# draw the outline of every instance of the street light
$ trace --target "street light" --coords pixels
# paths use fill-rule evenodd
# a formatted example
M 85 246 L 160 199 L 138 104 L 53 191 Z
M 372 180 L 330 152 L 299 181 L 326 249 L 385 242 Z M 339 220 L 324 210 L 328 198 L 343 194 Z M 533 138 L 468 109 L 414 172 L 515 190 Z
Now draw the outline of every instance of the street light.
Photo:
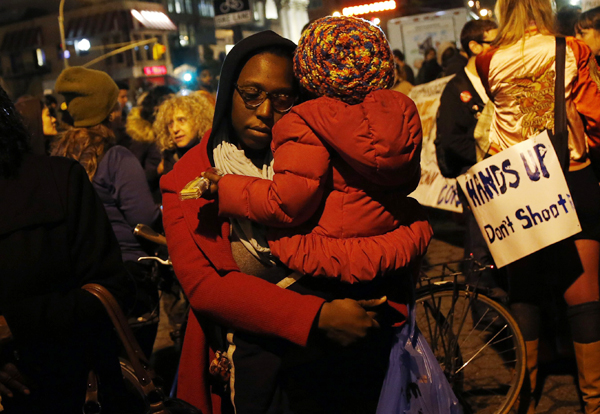
M 90 51 L 91 45 L 89 40 L 85 38 L 75 42 L 75 46 L 77 51 L 83 52 L 85 53 Z

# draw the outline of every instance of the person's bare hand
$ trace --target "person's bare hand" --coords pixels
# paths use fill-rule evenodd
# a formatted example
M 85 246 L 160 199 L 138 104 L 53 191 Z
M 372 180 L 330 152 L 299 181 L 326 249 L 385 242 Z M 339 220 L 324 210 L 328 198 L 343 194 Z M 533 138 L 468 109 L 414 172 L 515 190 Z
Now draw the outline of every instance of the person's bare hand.
M 22 375 L 14 364 L 10 363 L 7 363 L 0 368 L 0 395 L 5 396 L 10 398 L 13 397 L 13 391 L 27 395 L 31 394 L 29 388 L 25 385 L 25 381 Z
M 218 183 L 222 177 L 222 175 L 218 174 L 214 169 L 210 169 L 201 174 L 203 175 L 202 176 L 210 181 L 209 189 L 208 190 L 210 194 L 214 194 L 218 192 Z
M 359 300 L 358 303 L 361 306 L 367 311 L 367 314 L 376 320 L 377 316 L 377 311 L 373 310 L 387 302 L 387 298 L 385 295 L 384 297 L 376 299 L 364 300 Z
M 336 343 L 343 346 L 349 346 L 366 337 L 371 330 L 379 328 L 379 324 L 375 319 L 376 313 L 372 311 L 366 311 L 385 302 L 385 298 L 373 301 L 364 301 L 358 302 L 351 299 L 340 299 L 325 303 L 322 307 L 318 322 L 318 328 L 324 333 L 327 338 Z

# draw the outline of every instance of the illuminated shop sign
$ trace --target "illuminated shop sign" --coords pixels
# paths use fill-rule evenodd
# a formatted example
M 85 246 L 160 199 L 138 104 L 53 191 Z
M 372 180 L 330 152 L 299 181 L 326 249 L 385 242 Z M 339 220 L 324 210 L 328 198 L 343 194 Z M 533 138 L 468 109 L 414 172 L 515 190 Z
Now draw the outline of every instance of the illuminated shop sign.
M 145 67 L 144 66 L 143 71 L 146 76 L 154 76 L 165 75 L 167 74 L 167 70 L 166 66 L 162 65 L 159 66 L 151 66 Z

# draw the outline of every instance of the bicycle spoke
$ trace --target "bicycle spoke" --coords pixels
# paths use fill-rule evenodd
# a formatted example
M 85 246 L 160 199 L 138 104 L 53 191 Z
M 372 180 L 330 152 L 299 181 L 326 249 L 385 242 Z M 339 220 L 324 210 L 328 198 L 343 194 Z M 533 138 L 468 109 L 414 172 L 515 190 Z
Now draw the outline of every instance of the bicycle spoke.
M 500 331 L 491 339 L 481 348 L 478 350 L 476 354 L 472 357 L 465 363 L 463 365 L 457 372 L 458 373 L 459 372 L 465 367 L 478 355 L 485 349 L 489 346 L 495 337 L 499 335 L 504 329 L 504 328 Z

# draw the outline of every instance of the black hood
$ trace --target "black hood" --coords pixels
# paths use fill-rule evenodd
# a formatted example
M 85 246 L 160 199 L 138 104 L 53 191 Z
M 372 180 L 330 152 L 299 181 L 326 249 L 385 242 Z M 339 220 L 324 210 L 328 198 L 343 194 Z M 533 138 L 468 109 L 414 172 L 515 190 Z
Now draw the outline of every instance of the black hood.
M 217 97 L 213 121 L 212 130 L 209 139 L 208 148 L 211 148 L 211 143 L 216 135 L 225 133 L 229 133 L 229 128 L 232 98 L 235 84 L 243 67 L 250 58 L 265 49 L 275 46 L 281 46 L 285 48 L 290 48 L 291 52 L 295 50 L 296 44 L 288 39 L 284 38 L 272 31 L 263 31 L 250 36 L 237 43 L 228 54 L 222 66 L 218 88 Z M 209 150 L 209 156 L 212 164 L 212 151 Z

